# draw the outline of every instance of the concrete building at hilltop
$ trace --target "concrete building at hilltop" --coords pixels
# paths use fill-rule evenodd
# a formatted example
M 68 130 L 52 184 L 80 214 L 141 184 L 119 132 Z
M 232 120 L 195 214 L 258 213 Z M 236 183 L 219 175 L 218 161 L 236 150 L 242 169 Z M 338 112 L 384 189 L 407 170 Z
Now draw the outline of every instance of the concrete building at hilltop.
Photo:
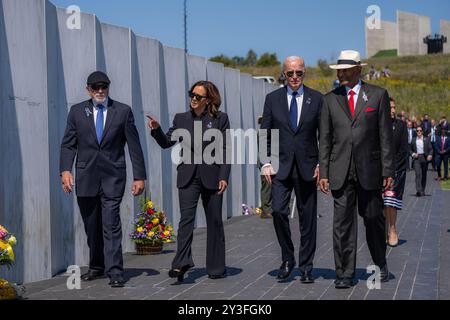
M 428 51 L 428 47 L 424 40 L 427 36 L 431 36 L 431 22 L 429 17 L 401 11 L 397 11 L 397 22 L 381 21 L 380 29 L 369 29 L 366 22 L 365 25 L 366 55 L 368 59 L 380 51 L 387 50 L 397 50 L 397 56 L 418 55 L 426 55 Z M 440 20 L 440 34 L 449 40 L 443 45 L 443 53 L 450 53 L 450 21 Z

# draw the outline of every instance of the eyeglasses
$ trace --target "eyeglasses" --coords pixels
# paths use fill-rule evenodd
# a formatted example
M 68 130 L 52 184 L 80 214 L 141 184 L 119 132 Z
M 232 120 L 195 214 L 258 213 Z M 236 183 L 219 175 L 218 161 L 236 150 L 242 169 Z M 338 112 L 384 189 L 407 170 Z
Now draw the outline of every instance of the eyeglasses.
M 290 71 L 286 72 L 286 76 L 290 78 L 291 78 L 294 76 L 294 72 L 297 76 L 298 77 L 302 77 L 305 73 L 306 72 L 299 70 L 301 71 Z
M 109 85 L 105 84 L 93 84 L 90 86 L 93 91 L 99 91 L 100 89 L 105 90 L 109 88 Z
M 197 94 L 193 92 L 189 92 L 189 97 L 192 99 L 196 98 L 195 99 L 195 100 L 200 101 L 208 97 L 204 96 L 202 96 Z

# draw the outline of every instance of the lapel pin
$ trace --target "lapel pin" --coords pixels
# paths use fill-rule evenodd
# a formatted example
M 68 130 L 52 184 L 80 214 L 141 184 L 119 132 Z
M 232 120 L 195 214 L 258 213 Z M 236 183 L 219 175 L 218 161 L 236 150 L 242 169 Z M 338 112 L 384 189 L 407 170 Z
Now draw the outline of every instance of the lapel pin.
M 212 124 L 210 121 L 207 126 L 208 129 L 211 129 L 212 128 Z
M 88 117 L 92 114 L 91 110 L 87 107 L 85 107 L 86 116 Z
M 306 104 L 311 104 L 311 99 L 309 96 L 306 102 Z
M 364 90 L 363 93 L 363 100 L 366 102 L 368 102 L 368 98 Z

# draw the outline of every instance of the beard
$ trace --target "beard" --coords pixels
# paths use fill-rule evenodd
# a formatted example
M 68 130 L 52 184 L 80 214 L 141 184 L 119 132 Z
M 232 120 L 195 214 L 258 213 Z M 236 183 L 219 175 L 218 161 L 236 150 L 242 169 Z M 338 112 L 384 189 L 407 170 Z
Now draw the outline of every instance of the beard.
M 106 95 L 102 97 L 98 96 L 94 96 L 93 100 L 94 98 L 94 100 L 97 104 L 101 104 L 105 103 L 107 95 L 106 97 Z

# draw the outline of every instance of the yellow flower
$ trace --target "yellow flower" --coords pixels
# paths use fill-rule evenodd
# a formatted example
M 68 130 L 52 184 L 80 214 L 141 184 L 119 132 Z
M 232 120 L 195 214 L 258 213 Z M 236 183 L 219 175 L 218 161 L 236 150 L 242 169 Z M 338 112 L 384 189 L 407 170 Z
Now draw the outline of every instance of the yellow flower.
M 143 231 L 143 229 L 144 228 L 141 227 L 137 228 L 137 232 L 140 233 L 144 232 Z
M 154 218 L 152 221 L 153 226 L 154 225 L 157 225 L 159 223 L 159 219 L 158 218 Z
M 152 231 L 148 233 L 148 237 L 153 237 L 155 233 Z
M 173 231 L 173 227 L 171 226 L 170 225 L 167 229 L 170 231 Z
M 8 239 L 8 243 L 12 246 L 16 245 L 17 243 L 17 239 L 13 236 L 12 236 Z
M 10 244 L 5 241 L 1 240 L 0 241 L 0 250 L 6 250 L 8 254 L 9 259 L 12 261 L 16 260 L 15 259 L 14 253 L 12 248 Z
M 170 234 L 170 232 L 169 231 L 165 231 L 164 234 L 164 235 L 169 236 Z
M 147 207 L 149 208 L 153 208 L 153 202 L 152 201 L 148 201 L 147 203 Z
M 17 295 L 15 290 L 13 286 L 6 281 L 0 279 L 0 300 L 13 300 L 17 298 Z

